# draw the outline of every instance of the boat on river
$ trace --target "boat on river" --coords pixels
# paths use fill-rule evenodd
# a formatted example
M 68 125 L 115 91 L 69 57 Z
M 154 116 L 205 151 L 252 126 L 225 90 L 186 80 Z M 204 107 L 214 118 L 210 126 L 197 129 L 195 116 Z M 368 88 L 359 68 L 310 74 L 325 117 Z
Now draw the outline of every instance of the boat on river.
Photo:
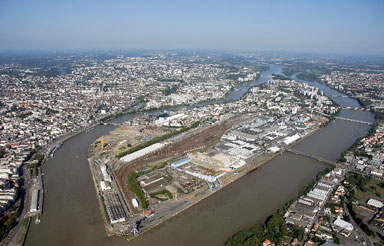
M 51 151 L 50 156 L 53 157 L 55 152 L 64 144 L 62 142 L 60 143 Z

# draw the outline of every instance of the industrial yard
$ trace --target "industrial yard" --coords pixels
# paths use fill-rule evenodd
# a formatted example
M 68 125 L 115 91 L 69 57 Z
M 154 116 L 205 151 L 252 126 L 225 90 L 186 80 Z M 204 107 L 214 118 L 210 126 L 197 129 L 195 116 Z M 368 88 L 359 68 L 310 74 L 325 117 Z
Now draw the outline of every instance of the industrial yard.
M 241 100 L 217 104 L 208 104 L 201 107 L 178 108 L 172 111 L 160 111 L 153 113 L 144 113 L 124 123 L 108 134 L 95 141 L 88 149 L 88 160 L 93 175 L 95 187 L 99 197 L 101 211 L 105 216 L 105 224 L 108 235 L 125 235 L 131 238 L 154 227 L 243 176 L 255 170 L 260 166 L 286 150 L 294 144 L 310 135 L 329 120 L 329 115 L 337 111 L 332 102 L 315 88 L 292 81 L 278 81 L 269 81 L 266 85 L 251 88 Z
M 315 123 L 309 128 L 304 124 L 286 122 L 285 120 L 277 120 L 271 117 L 260 117 L 253 114 L 240 114 L 236 116 L 228 117 L 214 123 L 205 121 L 198 127 L 185 132 L 163 141 L 151 145 L 117 159 L 115 155 L 122 144 L 132 143 L 136 146 L 155 137 L 169 133 L 171 128 L 149 126 L 142 128 L 130 122 L 113 131 L 110 135 L 103 137 L 90 146 L 89 161 L 94 178 L 96 188 L 100 196 L 101 206 L 106 217 L 106 227 L 109 235 L 116 234 L 127 235 L 131 237 L 149 229 L 189 207 L 261 165 L 283 151 L 283 149 L 319 128 Z M 132 187 L 129 180 L 131 176 L 138 187 Z M 141 122 L 149 122 L 143 118 Z

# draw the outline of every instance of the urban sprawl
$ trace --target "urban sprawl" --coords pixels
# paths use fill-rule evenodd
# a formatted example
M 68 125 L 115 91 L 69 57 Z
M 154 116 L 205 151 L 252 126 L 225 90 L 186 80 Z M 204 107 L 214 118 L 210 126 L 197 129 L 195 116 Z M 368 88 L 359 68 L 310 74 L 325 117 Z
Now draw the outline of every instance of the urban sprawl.
M 39 223 L 46 188 L 43 184 L 42 164 L 59 149 L 66 139 L 102 123 L 117 125 L 109 134 L 98 139 L 89 147 L 88 160 L 108 235 L 122 235 L 132 238 L 152 228 L 254 170 L 274 157 L 286 151 L 301 155 L 290 148 L 295 144 L 335 119 L 341 107 L 316 87 L 292 78 L 292 73 L 298 73 L 297 78 L 311 78 L 359 100 L 363 110 L 374 112 L 378 116 L 369 134 L 345 151 L 337 162 L 325 161 L 331 168 L 318 177 L 299 197 L 288 204 L 283 217 L 284 226 L 289 232 L 281 238 L 263 238 L 262 245 L 319 245 L 327 241 L 339 242 L 339 237 L 348 238 L 364 245 L 380 242 L 377 235 L 384 235 L 384 164 L 384 124 L 380 123 L 383 107 L 384 69 L 379 66 L 358 66 L 354 64 L 341 65 L 329 58 L 268 57 L 244 54 L 232 55 L 198 53 L 180 54 L 176 52 L 154 52 L 141 55 L 114 54 L 107 57 L 95 55 L 58 55 L 32 60 L 3 61 L 0 65 L 0 184 L 1 238 L 6 239 L 13 236 L 12 231 L 23 231 L 21 225 L 32 217 Z M 282 74 L 272 74 L 261 84 L 256 84 L 269 68 L 269 63 L 283 66 Z M 252 84 L 244 94 L 235 100 L 227 97 L 241 86 Z M 125 114 L 133 116 L 122 124 L 114 123 L 113 119 Z

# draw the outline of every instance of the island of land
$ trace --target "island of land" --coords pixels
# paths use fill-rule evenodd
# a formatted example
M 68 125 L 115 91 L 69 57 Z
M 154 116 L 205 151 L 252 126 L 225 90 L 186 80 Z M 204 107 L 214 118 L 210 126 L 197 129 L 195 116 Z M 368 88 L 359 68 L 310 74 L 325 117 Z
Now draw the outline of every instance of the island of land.
M 96 191 L 99 195 L 100 207 L 105 219 L 106 232 L 110 235 L 122 235 L 133 238 L 163 222 L 259 167 L 277 155 L 287 150 L 294 144 L 313 133 L 328 122 L 338 110 L 335 104 L 315 87 L 289 79 L 272 79 L 266 83 L 252 88 L 239 100 L 180 109 L 155 113 L 141 114 L 124 123 L 109 134 L 100 138 L 89 147 L 88 158 L 94 181 Z

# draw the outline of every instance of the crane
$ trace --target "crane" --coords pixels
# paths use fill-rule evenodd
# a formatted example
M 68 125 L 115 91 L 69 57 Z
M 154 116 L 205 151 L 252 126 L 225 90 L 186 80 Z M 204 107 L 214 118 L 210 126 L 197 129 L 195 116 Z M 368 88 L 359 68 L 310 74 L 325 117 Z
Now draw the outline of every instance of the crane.
M 104 151 L 104 141 L 102 140 L 100 140 L 100 143 L 101 147 L 100 145 L 102 151 L 103 149 Z

